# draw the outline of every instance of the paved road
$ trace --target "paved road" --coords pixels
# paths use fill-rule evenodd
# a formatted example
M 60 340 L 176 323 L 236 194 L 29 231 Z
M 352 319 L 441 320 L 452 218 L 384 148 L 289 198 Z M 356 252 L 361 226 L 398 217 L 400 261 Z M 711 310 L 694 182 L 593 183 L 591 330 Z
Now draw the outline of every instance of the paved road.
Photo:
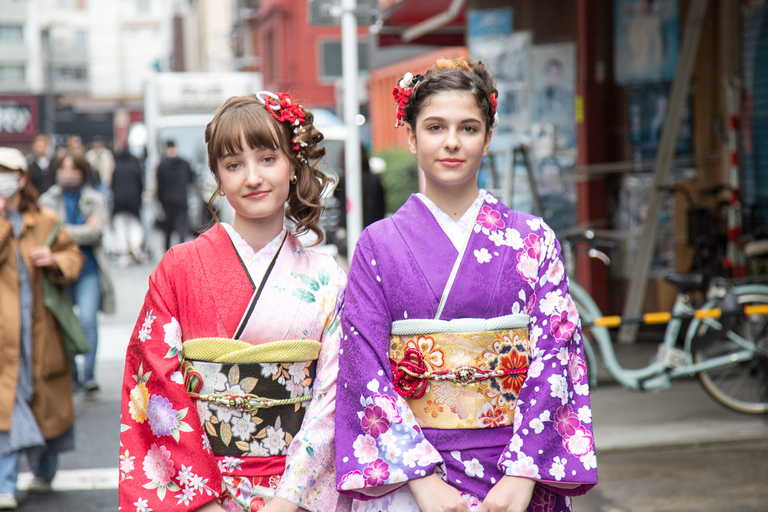
M 695 511 L 700 512 L 745 511 L 768 511 L 768 424 L 765 419 L 750 417 L 732 412 L 716 404 L 694 380 L 676 382 L 671 388 L 656 394 L 626 391 L 601 379 L 600 387 L 592 393 L 594 427 L 598 458 L 599 486 L 585 496 L 573 500 L 577 512 Z M 103 389 L 93 397 L 77 396 L 77 451 L 63 455 L 54 486 L 59 492 L 45 496 L 26 496 L 21 493 L 23 511 L 112 511 L 117 509 L 117 473 L 119 446 L 119 405 L 124 353 L 147 288 L 147 279 L 155 263 L 112 270 L 117 292 L 118 314 L 100 318 L 100 340 L 97 377 Z M 650 343 L 632 347 L 620 347 L 619 360 L 639 367 L 655 349 Z M 20 478 L 20 488 L 24 488 L 30 476 L 24 472 Z

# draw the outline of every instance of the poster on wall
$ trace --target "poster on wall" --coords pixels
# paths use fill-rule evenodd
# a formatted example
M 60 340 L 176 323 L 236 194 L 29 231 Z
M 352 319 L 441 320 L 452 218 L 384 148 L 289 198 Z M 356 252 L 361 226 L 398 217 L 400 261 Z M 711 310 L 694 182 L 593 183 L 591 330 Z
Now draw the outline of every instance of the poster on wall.
M 614 66 L 616 74 L 616 82 L 621 84 L 664 81 L 671 81 L 674 75 L 679 49 L 679 0 L 614 0 Z
M 576 83 L 576 43 L 560 43 L 558 44 L 540 45 L 534 46 L 531 50 L 532 104 L 531 121 L 532 125 L 550 125 L 554 131 L 555 150 L 572 149 L 576 148 L 576 126 L 574 112 L 574 98 Z
M 531 43 L 531 34 L 527 32 L 513 32 L 513 10 L 508 8 L 473 10 L 468 13 L 468 46 L 470 58 L 484 62 L 494 78 L 498 92 L 498 101 L 497 110 L 500 120 L 499 124 L 494 131 L 494 144 L 514 147 L 529 129 L 530 117 L 530 85 L 529 58 Z
M 638 84 L 629 86 L 627 92 L 629 111 L 629 130 L 632 153 L 632 159 L 637 162 L 655 159 L 660 141 L 662 129 L 666 118 L 671 88 L 670 83 L 656 83 L 654 84 Z M 677 137 L 676 155 L 692 155 L 694 151 L 692 130 L 690 96 L 684 107 Z M 695 179 L 695 169 L 677 169 L 673 171 L 677 180 L 684 180 Z M 691 171 L 694 176 L 689 176 Z

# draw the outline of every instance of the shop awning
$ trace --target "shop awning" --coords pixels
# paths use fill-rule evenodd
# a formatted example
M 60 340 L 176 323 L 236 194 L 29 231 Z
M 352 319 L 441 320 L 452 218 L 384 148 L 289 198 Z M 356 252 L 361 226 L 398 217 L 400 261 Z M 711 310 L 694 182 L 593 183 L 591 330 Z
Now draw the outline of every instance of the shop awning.
M 379 42 L 380 46 L 400 44 L 414 44 L 448 46 L 463 46 L 465 42 L 465 0 L 379 0 L 378 5 L 383 14 L 383 25 L 379 33 Z

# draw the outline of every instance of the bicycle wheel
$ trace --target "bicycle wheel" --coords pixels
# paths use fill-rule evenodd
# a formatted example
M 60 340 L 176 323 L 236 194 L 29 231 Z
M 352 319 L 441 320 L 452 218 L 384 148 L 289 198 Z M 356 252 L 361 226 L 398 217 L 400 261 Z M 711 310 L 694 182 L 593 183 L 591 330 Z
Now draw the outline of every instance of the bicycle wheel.
M 755 353 L 753 358 L 747 361 L 698 372 L 699 379 L 705 390 L 717 401 L 728 408 L 739 412 L 751 414 L 768 414 L 768 315 L 742 315 L 731 326 L 730 331 L 755 344 Z M 727 338 L 725 331 L 696 347 L 694 337 L 693 361 L 698 364 L 716 358 L 743 351 L 744 347 Z M 737 294 L 737 301 L 740 307 L 748 305 L 768 304 L 768 294 L 758 293 L 745 293 L 741 294 Z M 693 320 L 688 331 L 689 335 L 702 336 L 709 334 L 710 327 L 699 320 Z

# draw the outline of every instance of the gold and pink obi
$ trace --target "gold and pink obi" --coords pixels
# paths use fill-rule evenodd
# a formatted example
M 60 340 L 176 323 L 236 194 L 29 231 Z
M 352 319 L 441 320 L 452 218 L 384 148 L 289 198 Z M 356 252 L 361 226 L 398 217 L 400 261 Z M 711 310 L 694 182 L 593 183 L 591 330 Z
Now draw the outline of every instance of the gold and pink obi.
M 465 429 L 498 427 L 512 424 L 518 395 L 525 380 L 530 361 L 528 330 L 529 316 L 522 313 L 489 319 L 419 320 L 402 320 L 393 323 L 390 340 L 389 355 L 396 392 L 407 400 L 420 427 L 442 429 Z

